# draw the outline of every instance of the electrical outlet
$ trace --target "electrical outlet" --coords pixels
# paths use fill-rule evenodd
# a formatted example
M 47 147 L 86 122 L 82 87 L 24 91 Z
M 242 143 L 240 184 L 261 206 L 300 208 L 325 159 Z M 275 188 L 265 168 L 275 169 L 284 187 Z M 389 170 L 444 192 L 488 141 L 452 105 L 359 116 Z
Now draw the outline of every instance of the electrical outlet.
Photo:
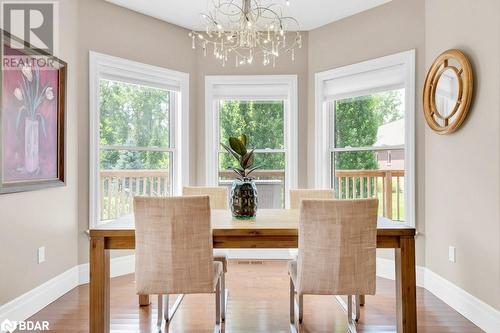
M 448 257 L 449 261 L 453 263 L 456 263 L 456 248 L 453 246 L 449 246 L 449 250 Z
M 38 249 L 38 264 L 40 264 L 44 262 L 45 260 L 45 247 L 41 247 L 39 248 Z

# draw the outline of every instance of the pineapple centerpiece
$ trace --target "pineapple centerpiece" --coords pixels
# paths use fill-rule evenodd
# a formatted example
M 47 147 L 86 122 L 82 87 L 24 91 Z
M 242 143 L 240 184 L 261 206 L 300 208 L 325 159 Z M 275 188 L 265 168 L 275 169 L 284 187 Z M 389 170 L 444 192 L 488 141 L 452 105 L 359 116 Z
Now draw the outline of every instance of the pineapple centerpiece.
M 260 167 L 258 166 L 254 166 L 254 149 L 248 150 L 248 137 L 244 133 L 239 137 L 229 137 L 229 145 L 221 143 L 225 150 L 237 160 L 239 167 L 230 168 L 236 173 L 236 178 L 233 182 L 230 194 L 232 215 L 235 219 L 253 219 L 256 215 L 258 203 L 258 194 L 254 179 L 248 176 L 254 171 Z

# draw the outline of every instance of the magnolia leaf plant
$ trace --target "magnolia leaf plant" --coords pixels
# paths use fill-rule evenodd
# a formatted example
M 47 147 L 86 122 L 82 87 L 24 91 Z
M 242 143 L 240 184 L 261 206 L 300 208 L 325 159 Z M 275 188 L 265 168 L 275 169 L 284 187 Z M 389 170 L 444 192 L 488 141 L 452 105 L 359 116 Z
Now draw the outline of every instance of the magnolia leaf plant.
M 255 148 L 248 150 L 248 140 L 247 135 L 243 134 L 238 137 L 230 137 L 228 141 L 229 141 L 229 145 L 222 143 L 221 144 L 225 150 L 237 160 L 239 164 L 239 167 L 232 167 L 231 169 L 238 175 L 237 178 L 242 181 L 248 178 L 251 173 L 257 169 L 261 166 L 254 166 L 254 152 Z

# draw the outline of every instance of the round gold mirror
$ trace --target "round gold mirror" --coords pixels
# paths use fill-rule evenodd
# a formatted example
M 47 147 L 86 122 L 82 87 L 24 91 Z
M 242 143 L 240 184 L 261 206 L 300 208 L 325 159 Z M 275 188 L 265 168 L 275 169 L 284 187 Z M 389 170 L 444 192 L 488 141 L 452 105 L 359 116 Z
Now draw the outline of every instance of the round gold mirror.
M 439 134 L 448 134 L 453 132 L 458 129 L 465 119 L 471 104 L 473 91 L 473 76 L 471 64 L 465 55 L 459 50 L 453 49 L 444 52 L 436 59 L 429 70 L 425 81 L 423 97 L 424 114 L 427 122 L 432 129 Z

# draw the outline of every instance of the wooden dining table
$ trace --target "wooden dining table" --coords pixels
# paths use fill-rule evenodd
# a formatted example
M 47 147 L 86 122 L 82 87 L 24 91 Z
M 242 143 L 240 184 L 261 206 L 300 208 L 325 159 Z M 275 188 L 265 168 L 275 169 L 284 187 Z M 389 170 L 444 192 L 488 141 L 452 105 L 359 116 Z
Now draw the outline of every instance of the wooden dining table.
M 214 248 L 229 249 L 268 248 L 298 248 L 298 239 L 299 211 L 282 209 L 260 209 L 255 219 L 251 220 L 234 220 L 228 210 L 212 210 L 211 221 Z M 110 329 L 110 250 L 126 250 L 135 248 L 135 228 L 133 215 L 128 215 L 118 219 L 102 224 L 88 231 L 90 242 L 90 333 L 108 333 Z M 400 222 L 393 221 L 379 216 L 377 228 L 377 248 L 395 248 L 396 303 L 396 310 L 397 332 L 412 333 L 417 331 L 416 296 L 415 243 L 415 228 Z M 143 302 L 148 302 L 147 296 L 143 296 Z

